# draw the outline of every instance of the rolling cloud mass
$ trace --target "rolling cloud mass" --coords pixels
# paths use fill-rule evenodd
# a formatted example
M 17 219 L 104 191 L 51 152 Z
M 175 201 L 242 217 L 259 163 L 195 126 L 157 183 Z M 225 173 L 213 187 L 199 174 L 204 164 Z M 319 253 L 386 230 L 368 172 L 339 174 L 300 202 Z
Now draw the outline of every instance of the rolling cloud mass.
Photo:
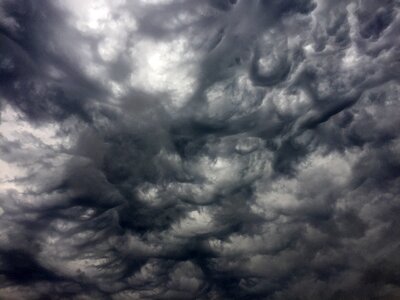
M 70 0 L 1 0 L 0 9 L 0 299 L 74 299 L 78 300 L 183 299 L 350 300 L 369 299 L 400 300 L 400 2 L 396 0 Z

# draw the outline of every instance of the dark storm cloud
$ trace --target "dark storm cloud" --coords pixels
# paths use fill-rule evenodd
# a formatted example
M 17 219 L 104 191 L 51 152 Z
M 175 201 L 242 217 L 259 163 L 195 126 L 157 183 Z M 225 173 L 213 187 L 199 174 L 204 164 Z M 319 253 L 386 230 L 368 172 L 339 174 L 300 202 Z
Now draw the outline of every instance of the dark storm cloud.
M 393 299 L 400 297 L 399 225 L 400 163 L 399 111 L 400 45 L 397 40 L 400 29 L 400 7 L 398 1 L 329 1 L 325 0 L 267 1 L 167 1 L 7 1 L 0 2 L 0 169 L 0 297 L 7 299 Z
M 46 1 L 22 1 L 17 3 L 13 1 L 4 1 L 2 5 L 1 46 L 2 65 L 0 78 L 2 87 L 1 92 L 3 97 L 7 99 L 32 119 L 40 119 L 49 118 L 63 119 L 73 114 L 85 119 L 90 119 L 90 114 L 86 111 L 90 103 L 85 103 L 85 99 L 92 98 L 99 100 L 105 97 L 107 92 L 92 80 L 83 74 L 77 61 L 80 54 L 70 54 L 73 47 L 70 43 L 79 42 L 83 37 L 64 25 L 66 21 L 62 12 Z

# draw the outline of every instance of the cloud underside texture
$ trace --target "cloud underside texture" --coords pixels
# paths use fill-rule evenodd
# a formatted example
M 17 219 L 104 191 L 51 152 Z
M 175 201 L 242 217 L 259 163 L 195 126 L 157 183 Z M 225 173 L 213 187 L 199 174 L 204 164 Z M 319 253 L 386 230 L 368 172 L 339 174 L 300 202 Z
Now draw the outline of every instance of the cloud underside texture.
M 400 299 L 400 105 L 400 3 L 396 1 L 261 0 L 111 1 L 4 1 L 0 5 L 0 299 L 11 299 Z

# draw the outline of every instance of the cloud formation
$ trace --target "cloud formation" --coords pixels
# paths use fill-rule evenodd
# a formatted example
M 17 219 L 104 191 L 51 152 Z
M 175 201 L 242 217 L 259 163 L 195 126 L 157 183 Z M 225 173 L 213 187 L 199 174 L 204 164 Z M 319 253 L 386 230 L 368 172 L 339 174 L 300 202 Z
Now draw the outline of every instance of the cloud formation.
M 159 0 L 21 1 L 3 0 L 0 7 L 0 298 L 9 299 L 311 299 L 398 299 L 400 295 L 400 225 L 398 215 L 400 211 L 400 109 L 398 104 L 400 96 L 400 3 L 396 0 L 290 0 Z

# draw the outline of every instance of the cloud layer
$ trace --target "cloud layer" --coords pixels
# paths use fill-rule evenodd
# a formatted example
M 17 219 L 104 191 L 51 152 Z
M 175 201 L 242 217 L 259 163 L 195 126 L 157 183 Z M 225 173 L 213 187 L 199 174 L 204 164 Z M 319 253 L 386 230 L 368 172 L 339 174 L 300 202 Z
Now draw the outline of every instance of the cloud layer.
M 400 201 L 400 85 L 400 3 L 396 0 L 343 0 L 339 1 L 317 0 L 241 0 L 21 1 L 3 0 L 0 8 L 0 298 L 9 299 L 322 299 L 400 299 Z

